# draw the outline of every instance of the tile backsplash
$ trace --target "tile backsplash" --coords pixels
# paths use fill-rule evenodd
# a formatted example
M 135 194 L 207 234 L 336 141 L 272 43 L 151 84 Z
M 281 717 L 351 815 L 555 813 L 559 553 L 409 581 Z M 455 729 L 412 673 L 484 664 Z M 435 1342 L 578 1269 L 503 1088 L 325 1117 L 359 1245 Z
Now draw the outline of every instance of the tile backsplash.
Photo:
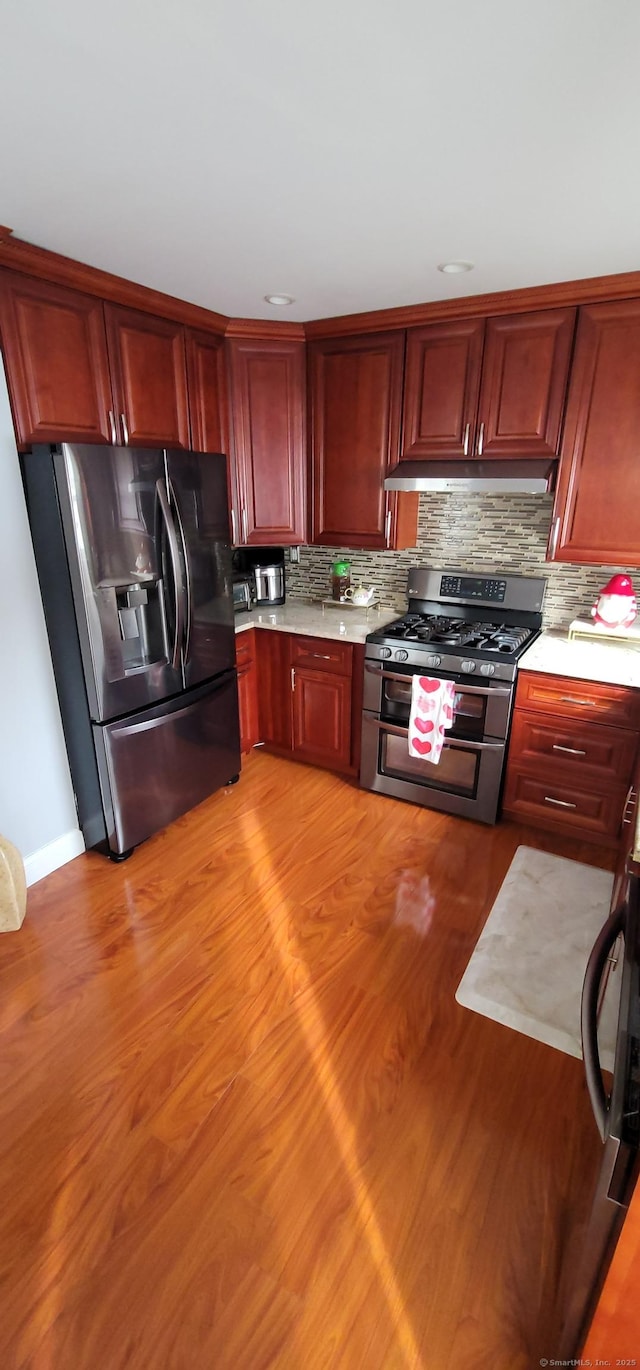
M 524 495 L 496 494 L 480 496 L 446 494 L 420 494 L 417 547 L 399 552 L 363 552 L 344 548 L 300 547 L 300 562 L 286 565 L 287 595 L 293 599 L 318 600 L 330 594 L 330 570 L 332 562 L 342 555 L 351 562 L 351 584 L 376 585 L 380 602 L 394 610 L 405 608 L 408 567 L 417 564 L 471 571 L 499 572 L 545 576 L 547 583 L 542 619 L 546 627 L 565 628 L 577 614 L 588 613 L 598 593 L 614 571 L 620 568 L 547 563 L 545 557 L 553 500 L 552 495 Z

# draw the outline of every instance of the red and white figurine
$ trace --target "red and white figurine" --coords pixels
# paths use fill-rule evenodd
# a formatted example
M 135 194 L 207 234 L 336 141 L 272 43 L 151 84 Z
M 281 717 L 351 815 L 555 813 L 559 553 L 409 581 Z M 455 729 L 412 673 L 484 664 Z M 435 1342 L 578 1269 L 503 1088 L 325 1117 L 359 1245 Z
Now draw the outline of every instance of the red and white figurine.
M 597 623 L 611 629 L 630 626 L 635 620 L 637 613 L 636 597 L 630 577 L 620 573 L 614 575 L 600 593 L 591 613 Z

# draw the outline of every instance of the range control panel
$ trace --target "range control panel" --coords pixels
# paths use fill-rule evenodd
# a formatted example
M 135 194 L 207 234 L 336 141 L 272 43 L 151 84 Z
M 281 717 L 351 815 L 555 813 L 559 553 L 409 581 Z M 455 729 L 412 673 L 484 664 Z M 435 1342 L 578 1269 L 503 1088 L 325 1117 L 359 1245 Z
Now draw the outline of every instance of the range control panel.
M 464 576 L 443 575 L 440 584 L 440 595 L 469 600 L 476 599 L 498 603 L 504 603 L 506 588 L 506 580 L 491 578 Z

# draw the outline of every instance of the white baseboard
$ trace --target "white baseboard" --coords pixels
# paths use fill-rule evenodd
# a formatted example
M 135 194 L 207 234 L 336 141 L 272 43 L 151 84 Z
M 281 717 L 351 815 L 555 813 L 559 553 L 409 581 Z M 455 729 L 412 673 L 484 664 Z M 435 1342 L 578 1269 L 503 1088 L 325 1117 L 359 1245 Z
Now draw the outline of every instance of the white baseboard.
M 44 877 L 85 851 L 85 844 L 82 834 L 78 828 L 64 834 L 25 858 L 24 862 L 27 886 L 31 886 Z

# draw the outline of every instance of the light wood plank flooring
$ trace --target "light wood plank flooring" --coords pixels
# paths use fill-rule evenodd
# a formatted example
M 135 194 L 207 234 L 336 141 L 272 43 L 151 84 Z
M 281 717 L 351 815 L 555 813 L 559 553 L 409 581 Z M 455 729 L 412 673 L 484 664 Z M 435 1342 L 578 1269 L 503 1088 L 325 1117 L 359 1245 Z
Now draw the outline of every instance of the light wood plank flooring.
M 84 855 L 31 889 L 24 929 L 0 939 L 2 1093 L 0 1101 L 0 1364 L 3 1370 L 341 1370 L 527 1370 L 557 1347 L 555 1297 L 563 1245 L 582 1212 L 599 1148 L 578 1062 L 457 1006 L 453 994 L 517 846 L 522 842 L 606 866 L 607 855 L 506 823 L 492 829 L 366 793 L 341 778 L 256 752 L 248 759 L 239 784 L 218 794 L 116 866 L 95 854 Z

